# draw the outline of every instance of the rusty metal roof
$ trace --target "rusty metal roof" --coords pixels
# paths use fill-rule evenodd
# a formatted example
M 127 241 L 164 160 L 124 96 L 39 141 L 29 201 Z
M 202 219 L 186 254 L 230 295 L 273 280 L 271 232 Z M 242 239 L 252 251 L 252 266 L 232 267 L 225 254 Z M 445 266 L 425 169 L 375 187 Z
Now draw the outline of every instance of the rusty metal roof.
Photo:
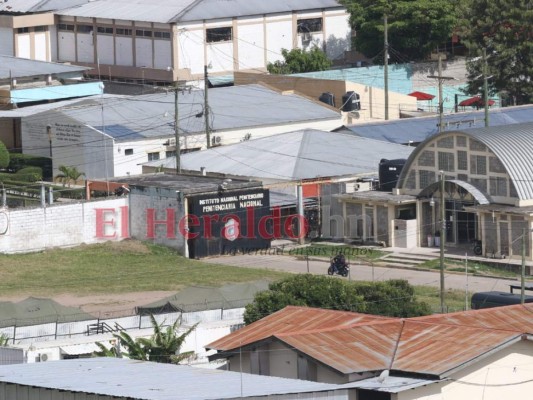
M 533 303 L 523 305 L 517 305 L 464 312 L 403 319 L 381 317 L 355 313 L 300 307 L 288 307 L 258 321 L 211 344 L 206 347 L 224 352 L 269 338 L 281 341 L 289 347 L 314 359 L 319 362 L 345 374 L 381 371 L 387 369 L 398 372 L 445 377 L 455 370 L 521 339 L 523 335 L 533 333 Z
M 476 327 L 518 331 L 522 333 L 533 334 L 533 303 L 527 303 L 523 305 L 514 305 L 503 307 L 498 307 L 445 314 L 433 315 L 414 318 L 410 320 L 419 320 L 427 322 L 436 322 L 442 324 L 447 324 Z
M 301 332 L 309 333 L 311 331 L 332 328 L 340 328 L 352 325 L 377 321 L 389 320 L 389 318 L 358 313 L 304 307 L 288 306 L 283 309 L 207 345 L 206 348 L 222 351 L 226 351 L 238 348 L 279 334 Z

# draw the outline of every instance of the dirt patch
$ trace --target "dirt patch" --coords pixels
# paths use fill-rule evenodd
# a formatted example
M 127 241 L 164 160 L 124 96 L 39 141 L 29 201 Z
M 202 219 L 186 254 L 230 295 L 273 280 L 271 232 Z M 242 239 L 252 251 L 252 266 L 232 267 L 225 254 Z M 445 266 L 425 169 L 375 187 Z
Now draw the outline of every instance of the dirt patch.
M 150 292 L 138 292 L 115 294 L 101 294 L 85 296 L 77 296 L 70 294 L 57 295 L 51 298 L 56 302 L 65 306 L 76 307 L 99 318 L 107 318 L 127 316 L 135 314 L 135 307 L 145 305 L 162 299 L 177 293 L 174 291 L 152 291 Z M 0 301 L 20 302 L 29 296 L 13 296 L 11 297 L 0 297 Z

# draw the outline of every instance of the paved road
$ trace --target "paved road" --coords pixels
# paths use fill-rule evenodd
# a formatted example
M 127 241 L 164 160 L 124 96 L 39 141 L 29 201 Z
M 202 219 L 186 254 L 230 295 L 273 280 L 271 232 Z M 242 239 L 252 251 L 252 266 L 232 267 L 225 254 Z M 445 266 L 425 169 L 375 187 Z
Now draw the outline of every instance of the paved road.
M 329 261 L 309 260 L 308 264 L 305 260 L 299 260 L 294 257 L 286 255 L 233 255 L 201 260 L 210 263 L 230 265 L 234 266 L 270 269 L 296 273 L 326 274 Z M 421 271 L 397 268 L 379 267 L 374 267 L 367 265 L 359 265 L 351 262 L 351 272 L 349 278 L 353 280 L 378 281 L 392 279 L 405 279 L 414 285 L 426 285 L 440 287 L 440 275 L 438 271 Z M 490 291 L 495 290 L 509 292 L 509 284 L 519 284 L 518 280 L 501 279 L 469 275 L 467 280 L 464 274 L 445 274 L 445 287 L 451 289 L 466 290 L 467 283 L 469 292 Z

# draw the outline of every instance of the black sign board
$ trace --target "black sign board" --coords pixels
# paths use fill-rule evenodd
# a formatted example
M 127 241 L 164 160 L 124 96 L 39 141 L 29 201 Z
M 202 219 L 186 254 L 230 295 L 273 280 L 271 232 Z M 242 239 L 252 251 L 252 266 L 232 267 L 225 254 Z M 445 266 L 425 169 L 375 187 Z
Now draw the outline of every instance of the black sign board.
M 224 190 L 211 194 L 188 197 L 188 240 L 189 254 L 191 258 L 199 258 L 213 255 L 228 254 L 233 254 L 269 248 L 271 239 L 271 227 L 273 223 L 273 218 L 270 209 L 269 189 L 257 189 L 230 191 Z

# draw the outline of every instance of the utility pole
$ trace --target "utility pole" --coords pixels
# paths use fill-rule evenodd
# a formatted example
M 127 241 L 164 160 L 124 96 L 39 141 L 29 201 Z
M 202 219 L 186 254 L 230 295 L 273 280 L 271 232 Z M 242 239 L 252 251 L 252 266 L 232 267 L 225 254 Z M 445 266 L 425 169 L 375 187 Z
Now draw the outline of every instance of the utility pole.
M 175 131 L 175 135 L 176 169 L 176 173 L 179 174 L 181 173 L 180 147 L 179 129 L 178 122 L 179 121 L 178 116 L 178 99 L 179 87 L 179 83 L 180 82 L 176 81 L 174 87 L 175 98 L 174 99 L 175 113 L 174 118 L 175 116 L 174 127 Z
M 442 76 L 442 57 L 439 53 L 438 62 L 438 76 L 433 75 L 429 75 L 428 78 L 437 79 L 438 81 L 438 90 L 439 112 L 439 116 L 438 129 L 439 133 L 443 131 L 443 92 L 442 85 L 444 80 L 451 80 L 455 78 L 451 77 L 446 77 Z
M 204 108 L 205 126 L 207 146 L 207 148 L 210 148 L 211 146 L 210 130 L 209 123 L 209 118 L 208 95 L 208 66 L 204 64 Z
M 521 255 L 522 260 L 521 265 L 521 304 L 525 304 L 525 256 L 526 234 L 526 230 L 527 229 L 523 228 L 522 238 Z
M 446 236 L 445 204 L 445 176 L 444 171 L 440 171 L 441 177 L 440 175 L 441 207 L 441 222 L 440 245 L 440 302 L 441 312 L 444 313 L 445 309 L 445 303 L 444 299 L 445 293 L 444 266 L 444 244 Z
M 387 14 L 384 14 L 384 92 L 385 100 L 384 104 L 385 110 L 385 120 L 389 120 L 389 107 L 388 84 L 388 23 Z
M 489 127 L 489 108 L 488 102 L 489 104 L 488 91 L 488 84 L 487 67 L 487 63 L 486 50 L 487 49 L 483 48 L 482 53 L 482 58 L 483 66 L 482 64 L 483 76 L 483 91 L 485 118 L 485 127 Z

